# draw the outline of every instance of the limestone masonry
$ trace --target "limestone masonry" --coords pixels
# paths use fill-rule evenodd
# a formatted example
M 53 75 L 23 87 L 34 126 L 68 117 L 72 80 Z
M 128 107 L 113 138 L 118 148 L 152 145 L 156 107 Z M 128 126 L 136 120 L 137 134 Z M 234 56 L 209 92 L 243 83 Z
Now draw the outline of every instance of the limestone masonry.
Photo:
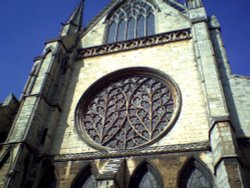
M 80 3 L 66 23 L 62 27 L 59 38 L 46 43 L 43 54 L 36 58 L 20 102 L 11 94 L 0 107 L 0 187 L 7 188 L 79 188 L 213 188 L 231 188 L 250 187 L 250 77 L 232 75 L 221 36 L 219 22 L 215 16 L 208 16 L 201 0 L 186 0 L 185 4 L 174 0 L 112 0 L 89 24 L 86 28 L 82 28 L 82 16 L 84 8 L 84 0 Z

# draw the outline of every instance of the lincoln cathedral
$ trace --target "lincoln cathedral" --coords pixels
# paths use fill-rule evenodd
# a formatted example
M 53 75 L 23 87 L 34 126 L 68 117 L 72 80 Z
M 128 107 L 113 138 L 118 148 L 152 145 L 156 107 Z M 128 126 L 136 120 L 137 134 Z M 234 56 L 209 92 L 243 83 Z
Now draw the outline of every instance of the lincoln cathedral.
M 216 16 L 207 14 L 202 0 L 185 0 L 181 2 L 176 0 L 112 0 L 87 26 L 83 27 L 84 0 L 81 0 L 62 27 L 58 38 L 47 41 L 42 54 L 36 58 L 20 100 L 10 95 L 0 105 L 0 188 L 246 188 L 250 186 L 250 77 L 234 75 L 231 71 L 221 35 L 221 26 Z

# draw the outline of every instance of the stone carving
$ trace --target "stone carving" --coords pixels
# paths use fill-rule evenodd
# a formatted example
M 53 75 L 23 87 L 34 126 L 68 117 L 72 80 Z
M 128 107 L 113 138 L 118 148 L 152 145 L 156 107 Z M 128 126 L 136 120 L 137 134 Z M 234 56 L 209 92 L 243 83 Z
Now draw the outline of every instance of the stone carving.
M 91 86 L 81 99 L 77 107 L 76 114 L 76 126 L 79 133 L 82 138 L 91 145 L 99 149 L 120 149 L 135 148 L 148 145 L 162 137 L 172 126 L 178 115 L 180 107 L 180 93 L 177 87 L 171 79 L 165 74 L 155 70 L 141 67 L 135 67 L 114 72 L 104 77 Z
M 109 152 L 105 151 L 101 152 L 88 152 L 84 153 L 66 154 L 61 155 L 49 156 L 55 161 L 66 161 L 71 160 L 69 161 L 80 160 L 87 160 L 91 159 L 91 160 L 95 159 L 106 158 L 114 158 L 125 157 L 130 156 L 128 157 L 135 156 L 139 156 L 144 155 L 142 156 L 150 155 L 165 154 L 169 153 L 188 152 L 194 152 L 210 150 L 210 147 L 209 142 L 201 142 L 197 143 L 184 144 L 174 145 L 163 146 L 151 147 L 146 148 L 148 149 L 142 148 L 129 149 L 123 150 L 119 150 L 119 152 L 113 151 L 115 152 Z
M 85 109 L 81 115 L 82 123 L 80 127 L 93 141 L 103 146 L 115 149 L 119 149 L 132 148 L 140 146 L 151 141 L 161 134 L 167 128 L 172 116 L 174 109 L 175 98 L 173 96 L 168 86 L 163 82 L 151 77 L 145 76 L 132 76 L 134 77 L 125 78 L 115 81 L 100 91 L 91 101 L 88 105 L 83 107 Z
M 122 51 L 131 50 L 133 49 L 147 47 L 155 45 L 163 44 L 171 42 L 184 40 L 191 39 L 191 33 L 190 29 L 183 29 L 185 30 L 181 30 L 160 34 L 156 35 L 147 37 L 139 38 L 131 40 L 119 42 L 114 43 L 105 45 L 97 46 L 89 48 L 81 49 L 77 52 L 79 53 L 77 59 L 82 59 L 80 58 L 95 56 L 102 55 L 110 53 L 114 53 Z

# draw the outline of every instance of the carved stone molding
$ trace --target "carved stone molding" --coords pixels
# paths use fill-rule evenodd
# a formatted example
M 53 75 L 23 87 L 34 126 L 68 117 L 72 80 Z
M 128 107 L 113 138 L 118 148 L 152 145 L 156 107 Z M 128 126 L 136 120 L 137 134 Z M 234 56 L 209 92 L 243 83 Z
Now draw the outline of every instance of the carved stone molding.
M 165 154 L 169 153 L 188 152 L 193 152 L 210 150 L 210 146 L 209 142 L 201 142 L 197 143 L 184 144 L 172 145 L 164 146 L 150 147 L 144 148 L 130 149 L 115 151 L 116 150 L 111 151 L 107 151 L 99 152 L 98 151 L 94 152 L 79 153 L 71 154 L 66 154 L 50 156 L 55 162 L 65 161 L 88 160 L 94 159 L 111 158 L 128 157 L 135 156 L 139 156 L 144 155 L 142 156 L 148 155 Z
M 160 34 L 152 36 L 125 41 L 104 45 L 87 48 L 81 49 L 79 49 L 77 59 L 83 59 L 81 58 L 96 56 L 103 55 L 111 53 L 118 53 L 116 52 L 126 51 L 134 49 L 147 47 L 168 43 L 178 41 L 187 40 L 192 38 L 190 29 L 184 29 L 182 30 L 174 31 Z

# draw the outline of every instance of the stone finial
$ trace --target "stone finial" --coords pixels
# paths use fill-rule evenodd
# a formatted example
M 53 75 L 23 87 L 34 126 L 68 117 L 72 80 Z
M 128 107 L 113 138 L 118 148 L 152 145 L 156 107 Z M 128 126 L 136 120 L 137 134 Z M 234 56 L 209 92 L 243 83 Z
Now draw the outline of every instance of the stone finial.
M 219 22 L 216 16 L 215 15 L 211 15 L 213 16 L 209 17 L 208 22 L 209 29 L 219 29 L 219 31 L 221 27 Z
M 66 23 L 67 24 L 63 24 L 63 28 L 61 34 L 61 36 L 67 36 L 65 35 L 76 33 L 81 30 L 83 23 L 83 15 L 85 0 L 81 0 L 79 4 L 76 9 L 75 9 L 70 17 Z

